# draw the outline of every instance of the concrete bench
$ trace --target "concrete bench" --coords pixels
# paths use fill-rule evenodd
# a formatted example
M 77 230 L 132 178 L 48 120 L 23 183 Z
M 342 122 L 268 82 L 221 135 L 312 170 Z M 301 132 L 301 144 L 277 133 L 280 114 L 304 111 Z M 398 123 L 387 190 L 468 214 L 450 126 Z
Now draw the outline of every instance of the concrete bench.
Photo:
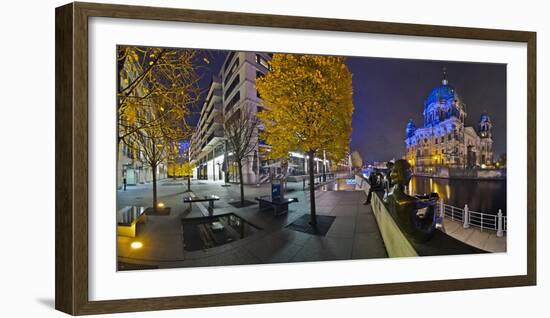
M 204 202 L 208 202 L 209 204 L 208 210 L 209 212 L 209 216 L 212 216 L 214 207 L 214 201 L 220 200 L 219 196 L 213 195 L 207 195 L 209 196 L 204 196 L 184 197 L 183 199 L 183 203 L 189 203 L 189 209 L 190 211 L 192 207 L 192 203 Z
M 254 198 L 259 201 L 260 211 L 269 208 L 273 208 L 275 216 L 289 212 L 288 211 L 288 205 L 294 202 L 298 202 L 298 198 L 273 198 L 269 195 Z
M 147 216 L 145 212 L 147 207 L 127 206 L 117 211 L 117 235 L 123 236 L 134 237 L 136 236 L 137 230 L 136 228 L 138 223 L 145 223 Z

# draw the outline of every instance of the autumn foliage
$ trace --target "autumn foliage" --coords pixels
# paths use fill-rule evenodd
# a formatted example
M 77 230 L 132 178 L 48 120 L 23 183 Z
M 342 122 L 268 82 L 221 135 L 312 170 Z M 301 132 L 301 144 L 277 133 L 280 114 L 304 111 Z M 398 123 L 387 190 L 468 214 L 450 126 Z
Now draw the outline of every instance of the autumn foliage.
M 309 166 L 310 182 L 312 225 L 316 225 L 315 214 L 313 167 L 313 157 L 324 151 L 333 162 L 337 162 L 345 157 L 349 151 L 349 144 L 352 128 L 351 124 L 353 111 L 352 86 L 352 75 L 347 66 L 343 57 L 288 54 L 274 54 L 271 63 L 272 70 L 263 77 L 257 79 L 256 86 L 266 110 L 258 113 L 263 125 L 263 131 L 259 137 L 272 147 L 268 155 L 272 159 L 281 158 L 287 158 L 290 151 L 299 151 L 308 154 L 310 162 Z
M 197 72 L 197 66 L 198 54 L 196 50 L 186 49 L 151 48 L 131 46 L 119 46 L 118 51 L 118 85 L 117 92 L 118 132 L 118 147 L 122 143 L 133 150 L 134 159 L 150 166 L 153 180 L 153 208 L 157 207 L 156 171 L 158 166 L 167 160 L 171 152 L 171 147 L 177 142 L 190 136 L 191 130 L 186 121 L 192 106 L 198 102 L 200 97 L 200 89 L 198 85 L 200 78 Z
M 257 80 L 256 86 L 267 110 L 257 114 L 262 121 L 265 129 L 260 138 L 264 139 L 272 148 L 270 156 L 276 158 L 287 157 L 289 151 L 316 152 L 324 149 L 331 160 L 340 161 L 348 152 L 351 133 L 351 122 L 353 110 L 352 91 L 352 76 L 348 69 L 344 57 L 286 54 L 274 54 L 271 64 L 273 70 Z

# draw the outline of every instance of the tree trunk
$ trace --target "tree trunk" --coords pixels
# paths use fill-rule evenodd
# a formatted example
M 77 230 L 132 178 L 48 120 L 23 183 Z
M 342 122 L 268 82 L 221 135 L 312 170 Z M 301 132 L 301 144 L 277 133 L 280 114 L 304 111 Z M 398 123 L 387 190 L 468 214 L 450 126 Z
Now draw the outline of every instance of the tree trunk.
M 309 164 L 308 163 L 309 177 L 310 199 L 310 225 L 315 228 L 316 228 L 317 224 L 316 219 L 315 193 L 315 187 L 314 168 L 313 170 L 314 164 L 314 151 L 310 151 L 308 152 L 309 160 L 308 158 Z
M 228 150 L 227 140 L 225 140 L 224 143 L 224 160 L 223 164 L 224 168 L 224 184 L 227 185 L 229 176 L 229 171 L 228 173 L 229 168 L 228 153 L 227 148 Z
M 157 166 L 156 165 L 152 166 L 154 165 L 151 166 L 152 170 L 152 174 L 153 192 L 153 208 L 155 212 L 157 209 L 158 200 L 157 197 L 157 179 L 156 170 Z
M 238 162 L 239 175 L 240 183 L 240 190 L 241 202 L 241 206 L 244 206 L 244 200 L 245 202 L 244 195 L 244 185 L 242 167 L 242 163 L 240 159 Z
M 192 191 L 190 189 L 191 182 L 190 184 L 191 178 L 189 175 L 187 178 L 188 183 L 187 181 L 187 192 L 188 192 Z

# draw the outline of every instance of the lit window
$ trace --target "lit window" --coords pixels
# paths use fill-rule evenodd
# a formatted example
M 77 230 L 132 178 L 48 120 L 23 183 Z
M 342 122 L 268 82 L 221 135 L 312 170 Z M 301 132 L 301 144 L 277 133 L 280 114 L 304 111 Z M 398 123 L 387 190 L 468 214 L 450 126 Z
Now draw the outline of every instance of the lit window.
M 258 54 L 256 54 L 256 63 L 260 65 L 269 70 L 271 70 L 271 67 L 267 60 L 260 55 Z

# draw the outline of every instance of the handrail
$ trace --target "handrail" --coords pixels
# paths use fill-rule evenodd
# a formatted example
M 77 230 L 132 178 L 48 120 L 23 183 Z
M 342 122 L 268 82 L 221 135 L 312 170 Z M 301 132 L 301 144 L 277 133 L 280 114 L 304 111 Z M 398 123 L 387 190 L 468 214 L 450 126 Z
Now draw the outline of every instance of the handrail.
M 478 227 L 482 231 L 486 229 L 497 231 L 497 235 L 507 231 L 507 217 L 502 215 L 501 211 L 497 214 L 491 214 L 474 211 L 468 209 L 466 204 L 465 208 L 461 208 L 446 204 L 441 201 L 437 206 L 436 210 L 438 214 L 450 219 L 451 221 L 455 221 L 463 223 L 465 228 L 472 226 Z M 465 211 L 469 214 L 465 218 Z M 499 217 L 502 221 L 499 223 Z M 440 212 L 443 208 L 443 213 Z

